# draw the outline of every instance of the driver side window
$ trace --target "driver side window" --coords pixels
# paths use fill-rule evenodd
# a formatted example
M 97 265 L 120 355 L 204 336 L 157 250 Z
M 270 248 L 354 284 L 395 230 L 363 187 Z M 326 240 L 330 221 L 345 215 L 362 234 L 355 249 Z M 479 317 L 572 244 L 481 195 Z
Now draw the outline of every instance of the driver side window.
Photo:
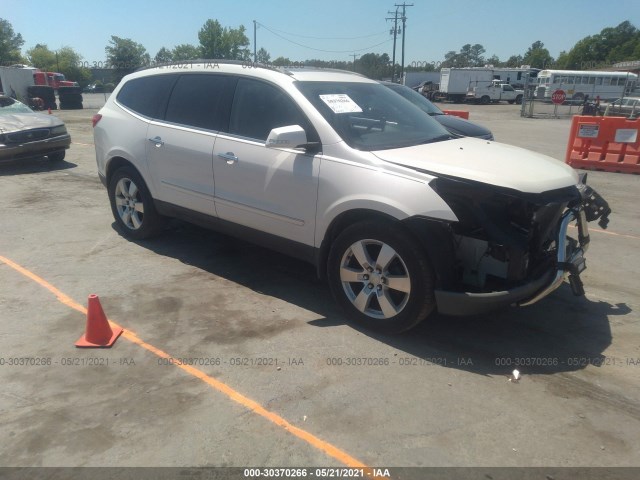
M 290 98 L 281 90 L 264 82 L 248 79 L 239 79 L 234 98 L 229 128 L 229 133 L 239 135 L 244 137 L 266 141 L 270 131 L 274 128 L 291 125 L 298 125 L 305 129 L 309 138 L 310 134 L 309 124 L 304 116 Z

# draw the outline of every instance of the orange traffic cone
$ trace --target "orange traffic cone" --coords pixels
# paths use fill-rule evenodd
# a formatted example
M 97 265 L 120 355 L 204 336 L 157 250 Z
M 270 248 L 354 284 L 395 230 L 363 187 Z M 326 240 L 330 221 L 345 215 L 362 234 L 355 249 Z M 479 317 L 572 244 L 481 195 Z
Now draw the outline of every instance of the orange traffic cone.
M 75 347 L 101 347 L 106 348 L 112 346 L 123 331 L 123 328 L 112 329 L 101 306 L 98 296 L 92 293 L 88 298 L 88 302 L 86 328 L 85 334 L 75 343 Z

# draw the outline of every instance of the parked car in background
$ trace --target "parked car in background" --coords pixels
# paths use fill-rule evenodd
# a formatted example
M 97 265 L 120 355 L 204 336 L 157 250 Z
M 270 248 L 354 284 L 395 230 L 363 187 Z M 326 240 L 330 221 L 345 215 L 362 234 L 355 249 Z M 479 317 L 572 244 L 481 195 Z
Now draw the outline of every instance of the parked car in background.
M 600 104 L 600 111 L 604 113 L 606 111 L 608 116 L 628 116 L 633 113 L 636 117 L 640 115 L 640 98 L 636 97 L 626 97 L 624 98 L 619 98 L 610 102 L 604 102 Z
M 104 93 L 106 90 L 104 85 L 100 84 L 91 84 L 83 88 L 83 93 Z
M 71 140 L 63 121 L 55 116 L 35 112 L 25 105 L 15 99 L 5 96 L 0 96 L 0 162 L 11 161 L 45 156 L 51 161 L 60 161 L 64 159 L 66 149 L 70 147 Z
M 456 116 L 446 114 L 426 98 L 415 90 L 400 84 L 389 82 L 381 82 L 381 83 L 402 96 L 431 116 L 447 129 L 453 135 L 475 137 L 490 140 L 494 140 L 492 132 L 488 129 L 482 126 Z

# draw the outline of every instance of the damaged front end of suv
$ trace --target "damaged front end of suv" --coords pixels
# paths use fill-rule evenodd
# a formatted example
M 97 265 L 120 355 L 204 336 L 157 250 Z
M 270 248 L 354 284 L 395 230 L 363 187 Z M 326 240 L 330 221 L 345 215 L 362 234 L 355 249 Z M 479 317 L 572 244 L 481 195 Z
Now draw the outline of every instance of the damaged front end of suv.
M 586 266 L 584 255 L 589 245 L 588 222 L 598 220 L 601 227 L 606 228 L 611 210 L 605 200 L 586 184 L 586 174 L 582 174 L 577 185 L 539 193 L 524 193 L 516 190 L 448 176 L 439 175 L 429 183 L 456 215 L 458 222 L 433 222 L 430 227 L 430 248 L 438 275 L 435 296 L 438 309 L 443 314 L 460 315 L 483 313 L 505 305 L 529 305 L 546 296 L 560 286 L 567 275 L 574 295 L 583 295 L 584 291 L 580 277 Z

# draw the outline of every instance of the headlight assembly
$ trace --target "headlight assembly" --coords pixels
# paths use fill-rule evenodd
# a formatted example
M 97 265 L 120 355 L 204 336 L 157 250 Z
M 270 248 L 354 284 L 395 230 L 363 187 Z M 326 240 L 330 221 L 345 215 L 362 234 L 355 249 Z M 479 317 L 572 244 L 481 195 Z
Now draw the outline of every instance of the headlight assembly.
M 55 136 L 67 134 L 67 130 L 65 125 L 60 125 L 54 127 L 50 129 L 50 136 Z

